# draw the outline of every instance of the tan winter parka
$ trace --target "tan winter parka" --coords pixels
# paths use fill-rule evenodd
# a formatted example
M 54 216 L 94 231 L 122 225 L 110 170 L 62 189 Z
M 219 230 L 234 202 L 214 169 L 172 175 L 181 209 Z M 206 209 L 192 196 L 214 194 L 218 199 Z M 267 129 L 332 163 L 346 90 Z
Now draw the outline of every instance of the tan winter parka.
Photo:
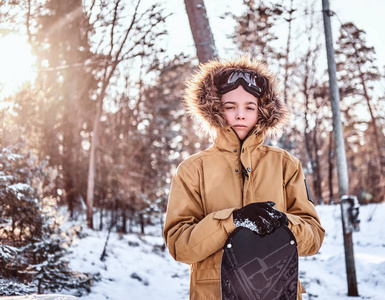
M 168 205 L 164 229 L 164 235 L 170 254 L 178 261 L 190 264 L 190 299 L 201 299 L 217 300 L 221 299 L 220 286 L 220 265 L 223 247 L 229 235 L 235 228 L 232 212 L 252 202 L 272 201 L 276 203 L 275 208 L 285 213 L 289 220 L 289 227 L 297 239 L 299 256 L 306 256 L 316 254 L 321 246 L 325 231 L 321 226 L 314 206 L 309 197 L 301 164 L 294 156 L 281 149 L 263 145 L 264 133 L 259 123 L 242 143 L 233 129 L 228 124 L 216 129 L 213 146 L 208 149 L 190 157 L 180 164 L 173 178 Z M 300 295 L 304 291 L 299 283 L 298 299 L 302 299 Z

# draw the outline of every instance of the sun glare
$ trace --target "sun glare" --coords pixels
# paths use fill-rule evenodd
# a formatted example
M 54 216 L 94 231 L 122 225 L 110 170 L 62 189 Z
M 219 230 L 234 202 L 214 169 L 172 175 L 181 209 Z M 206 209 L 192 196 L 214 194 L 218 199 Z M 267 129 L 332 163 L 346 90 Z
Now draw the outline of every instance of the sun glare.
M 13 34 L 9 34 L 5 36 L 0 36 L 0 99 L 11 95 L 17 91 L 25 82 L 32 82 L 36 77 L 36 72 L 34 69 L 36 62 L 36 57 L 32 55 L 31 46 L 28 44 L 27 39 L 19 35 Z

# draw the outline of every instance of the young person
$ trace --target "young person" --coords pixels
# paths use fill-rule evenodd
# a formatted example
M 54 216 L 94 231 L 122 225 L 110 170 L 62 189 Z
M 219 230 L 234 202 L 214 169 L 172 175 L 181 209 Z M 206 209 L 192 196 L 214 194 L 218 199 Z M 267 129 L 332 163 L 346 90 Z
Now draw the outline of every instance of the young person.
M 170 253 L 175 260 L 190 264 L 190 299 L 221 299 L 220 282 L 220 273 L 222 249 L 230 233 L 239 226 L 246 226 L 263 236 L 286 223 L 296 238 L 299 256 L 315 255 L 323 242 L 324 233 L 308 190 L 300 162 L 292 155 L 281 149 L 263 145 L 265 136 L 273 134 L 280 130 L 288 119 L 288 111 L 280 97 L 275 77 L 264 64 L 246 57 L 226 60 L 214 60 L 200 66 L 199 70 L 188 80 L 185 96 L 185 103 L 189 112 L 211 135 L 214 142 L 211 147 L 188 158 L 179 165 L 172 182 L 164 229 L 164 237 Z M 299 283 L 298 288 L 298 300 L 304 291 Z

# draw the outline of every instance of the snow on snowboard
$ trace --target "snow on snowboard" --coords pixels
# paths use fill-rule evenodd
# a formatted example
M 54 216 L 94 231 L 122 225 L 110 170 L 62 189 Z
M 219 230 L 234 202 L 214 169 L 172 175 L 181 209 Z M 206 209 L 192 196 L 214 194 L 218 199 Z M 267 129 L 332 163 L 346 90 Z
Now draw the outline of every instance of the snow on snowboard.
M 273 232 L 263 237 L 244 227 L 239 227 L 230 235 L 225 244 L 222 257 L 221 268 L 221 286 L 222 300 L 296 300 L 297 296 L 298 272 L 298 257 L 297 244 L 294 235 L 286 225 L 277 229 Z

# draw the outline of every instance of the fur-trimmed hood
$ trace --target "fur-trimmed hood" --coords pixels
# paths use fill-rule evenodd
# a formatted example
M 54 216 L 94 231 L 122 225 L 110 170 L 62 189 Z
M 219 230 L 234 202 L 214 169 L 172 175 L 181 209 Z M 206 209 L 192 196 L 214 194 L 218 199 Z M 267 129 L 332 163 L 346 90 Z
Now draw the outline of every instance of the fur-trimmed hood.
M 224 116 L 224 112 L 221 100 L 221 96 L 214 84 L 214 78 L 224 71 L 229 69 L 250 71 L 257 74 L 259 84 L 263 91 L 258 104 L 258 119 L 257 124 L 262 132 L 268 135 L 272 135 L 281 130 L 282 126 L 287 122 L 289 116 L 289 112 L 281 98 L 275 75 L 271 73 L 263 62 L 251 59 L 247 56 L 244 56 L 227 60 L 216 59 L 200 65 L 199 69 L 186 83 L 187 87 L 185 91 L 184 101 L 188 112 L 202 127 L 206 132 L 215 133 L 223 128 L 227 123 Z

